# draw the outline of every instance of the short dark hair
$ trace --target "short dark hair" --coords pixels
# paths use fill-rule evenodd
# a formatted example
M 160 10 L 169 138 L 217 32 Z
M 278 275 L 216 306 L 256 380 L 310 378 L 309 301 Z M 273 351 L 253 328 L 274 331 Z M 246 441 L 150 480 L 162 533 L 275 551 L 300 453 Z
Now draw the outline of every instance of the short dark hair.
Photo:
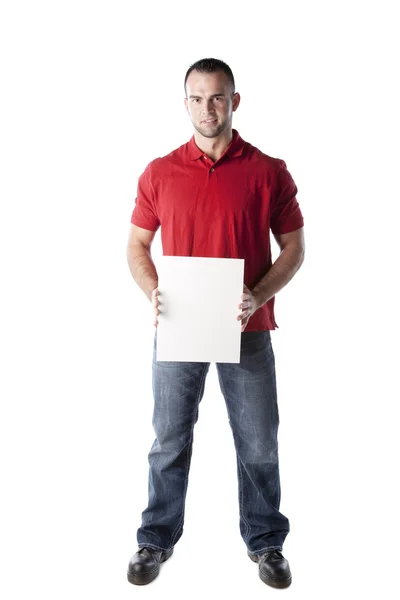
M 185 94 L 186 96 L 186 84 L 189 74 L 194 70 L 195 70 L 201 73 L 210 73 L 219 71 L 223 71 L 227 75 L 232 88 L 233 94 L 235 91 L 235 84 L 234 77 L 232 71 L 228 65 L 221 60 L 213 58 L 204 58 L 197 61 L 191 65 L 187 71 L 184 82 L 184 86 Z

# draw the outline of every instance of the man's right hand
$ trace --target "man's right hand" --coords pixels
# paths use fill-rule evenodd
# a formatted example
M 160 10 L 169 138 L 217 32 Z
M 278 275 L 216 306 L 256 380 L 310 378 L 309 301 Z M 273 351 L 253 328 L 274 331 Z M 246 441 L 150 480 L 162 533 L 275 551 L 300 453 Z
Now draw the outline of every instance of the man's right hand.
M 152 302 L 154 314 L 154 326 L 157 327 L 158 323 L 158 316 L 160 313 L 158 306 L 159 308 L 159 300 L 158 295 L 159 297 L 159 291 L 157 286 L 152 292 Z

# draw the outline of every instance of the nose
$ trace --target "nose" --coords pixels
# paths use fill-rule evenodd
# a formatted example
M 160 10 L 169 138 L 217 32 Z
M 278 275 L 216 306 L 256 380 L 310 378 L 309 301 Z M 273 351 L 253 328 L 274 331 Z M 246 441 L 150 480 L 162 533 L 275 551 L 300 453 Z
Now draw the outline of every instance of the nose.
M 205 107 L 203 111 L 204 115 L 205 113 L 206 118 L 208 114 L 212 115 L 216 114 L 215 113 L 213 106 L 213 102 L 212 99 L 205 101 Z M 210 108 L 211 106 L 211 111 L 209 110 Z

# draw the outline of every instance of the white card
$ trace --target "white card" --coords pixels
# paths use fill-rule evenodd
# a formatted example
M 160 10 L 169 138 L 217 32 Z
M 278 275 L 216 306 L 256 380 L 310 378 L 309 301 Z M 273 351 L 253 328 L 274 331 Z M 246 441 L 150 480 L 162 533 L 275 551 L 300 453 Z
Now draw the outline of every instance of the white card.
M 223 362 L 240 363 L 241 323 L 237 318 L 241 311 L 238 307 L 243 292 L 244 270 L 244 259 L 170 256 L 162 256 L 157 263 L 160 314 L 158 318 L 156 357 L 157 361 L 200 362 Z

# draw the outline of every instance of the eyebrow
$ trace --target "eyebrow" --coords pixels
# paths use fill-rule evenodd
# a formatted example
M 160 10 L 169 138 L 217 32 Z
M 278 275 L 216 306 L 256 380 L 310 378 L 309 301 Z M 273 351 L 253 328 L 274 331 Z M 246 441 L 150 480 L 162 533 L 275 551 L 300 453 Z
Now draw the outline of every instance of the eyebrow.
M 220 96 L 225 96 L 225 94 L 223 93 L 215 93 L 217 94 L 212 94 L 210 97 L 210 98 Z M 189 95 L 189 98 L 201 98 L 201 96 L 193 95 Z

